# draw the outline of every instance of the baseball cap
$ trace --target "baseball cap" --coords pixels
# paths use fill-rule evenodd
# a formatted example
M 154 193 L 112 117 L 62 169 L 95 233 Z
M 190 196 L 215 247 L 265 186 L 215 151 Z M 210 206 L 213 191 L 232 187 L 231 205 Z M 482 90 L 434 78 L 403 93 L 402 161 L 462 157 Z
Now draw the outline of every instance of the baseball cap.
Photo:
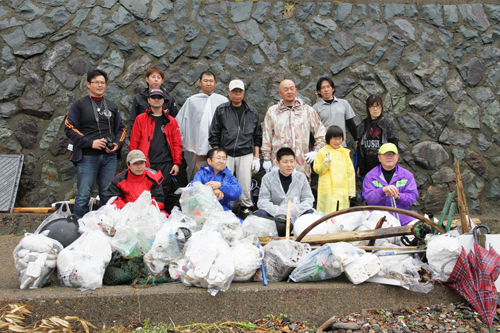
M 244 85 L 244 83 L 240 80 L 232 80 L 229 84 L 229 91 L 231 91 L 237 88 L 244 90 L 245 90 Z
M 378 155 L 379 154 L 384 154 L 388 152 L 393 152 L 396 154 L 398 154 L 398 150 L 395 144 L 391 143 L 384 143 L 379 149 Z
M 147 161 L 144 154 L 141 150 L 133 150 L 129 152 L 127 156 L 127 164 L 133 164 L 137 162 L 142 161 L 146 162 Z
M 165 97 L 165 95 L 162 89 L 156 88 L 152 88 L 154 89 L 149 90 L 149 97 L 156 95 L 159 95 L 163 97 L 164 99 Z

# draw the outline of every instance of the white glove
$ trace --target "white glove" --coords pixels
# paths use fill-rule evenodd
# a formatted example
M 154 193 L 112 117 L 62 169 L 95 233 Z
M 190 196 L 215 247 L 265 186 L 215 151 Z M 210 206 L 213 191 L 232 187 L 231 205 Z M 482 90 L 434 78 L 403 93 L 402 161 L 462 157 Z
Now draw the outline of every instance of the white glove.
M 263 167 L 266 171 L 266 173 L 270 172 L 270 171 L 272 167 L 272 163 L 269 159 L 268 161 L 264 161 L 263 166 Z
M 329 151 L 326 155 L 326 156 L 324 160 L 324 161 L 326 164 L 330 164 L 331 162 L 330 155 Z
M 312 163 L 314 161 L 317 154 L 317 152 L 316 151 L 312 151 L 310 152 L 305 154 L 305 159 L 307 163 Z
M 257 173 L 260 169 L 260 159 L 254 157 L 252 164 L 252 171 L 253 173 Z

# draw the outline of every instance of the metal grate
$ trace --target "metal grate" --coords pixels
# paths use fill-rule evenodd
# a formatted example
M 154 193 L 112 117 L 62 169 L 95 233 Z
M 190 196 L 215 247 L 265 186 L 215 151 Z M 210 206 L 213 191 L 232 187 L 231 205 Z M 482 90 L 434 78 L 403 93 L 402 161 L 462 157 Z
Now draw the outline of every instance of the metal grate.
M 0 211 L 9 211 L 12 213 L 14 206 L 20 178 L 23 164 L 24 156 L 22 155 L 4 155 L 0 154 Z

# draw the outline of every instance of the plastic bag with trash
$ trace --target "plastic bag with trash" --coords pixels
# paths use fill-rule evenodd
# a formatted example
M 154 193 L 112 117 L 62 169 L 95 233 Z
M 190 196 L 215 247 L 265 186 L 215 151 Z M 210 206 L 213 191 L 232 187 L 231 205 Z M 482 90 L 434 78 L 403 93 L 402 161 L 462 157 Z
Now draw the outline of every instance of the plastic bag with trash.
M 242 226 L 244 235 L 247 237 L 251 235 L 257 235 L 257 237 L 277 237 L 278 233 L 275 222 L 273 218 L 265 218 L 255 215 L 251 214 L 243 221 Z
M 116 233 L 112 239 L 111 244 L 113 250 L 116 250 L 127 259 L 130 259 L 143 256 L 151 250 L 152 243 L 150 239 L 143 234 L 138 228 L 122 223 L 124 224 L 118 224 Z
M 80 234 L 91 231 L 96 230 L 100 231 L 109 236 L 114 236 L 116 229 L 116 225 L 121 221 L 122 217 L 121 210 L 116 207 L 116 205 L 111 205 L 110 202 L 114 201 L 116 197 L 109 199 L 107 204 L 101 207 L 95 211 L 91 211 L 86 214 L 78 220 Z
M 445 234 L 428 236 L 429 238 L 426 237 L 427 246 L 426 253 L 427 260 L 429 265 L 437 274 L 434 278 L 446 282 L 450 276 L 461 252 L 462 247 L 457 236 L 461 236 L 457 230 L 453 230 Z
M 231 253 L 233 260 L 235 271 L 235 275 L 232 281 L 237 281 L 242 282 L 251 280 L 257 270 L 261 267 L 262 259 L 264 251 L 262 247 L 260 249 L 257 245 L 259 240 L 257 236 L 254 235 L 243 239 L 235 241 L 235 242 L 231 248 Z
M 393 279 L 400 281 L 403 287 L 409 290 L 418 292 L 427 293 L 434 289 L 434 284 L 427 282 L 420 283 L 421 277 L 426 275 L 428 279 L 431 279 L 433 274 L 436 274 L 432 270 L 429 265 L 425 264 L 418 258 L 409 257 L 401 261 L 388 270 L 386 274 L 386 278 Z
M 302 257 L 297 266 L 290 275 L 289 280 L 296 282 L 311 282 L 325 280 L 339 276 L 342 272 L 342 266 L 335 255 L 334 250 L 337 244 L 324 244 L 319 248 L 309 253 Z
M 228 244 L 218 232 L 209 230 L 202 230 L 193 234 L 186 245 L 185 257 L 186 261 L 186 269 L 181 278 L 182 283 L 187 286 L 194 286 L 208 289 L 208 291 L 212 296 L 216 295 L 218 291 L 224 291 L 229 288 L 235 273 L 233 261 L 230 248 Z
M 224 210 L 214 193 L 212 187 L 208 185 L 204 185 L 200 182 L 189 183 L 187 187 L 178 189 L 175 193 L 182 192 L 179 202 L 183 213 L 195 220 L 197 224 L 197 230 L 200 230 L 207 217 L 213 212 Z
M 266 273 L 268 280 L 278 282 L 286 279 L 297 265 L 301 258 L 311 251 L 310 245 L 306 243 L 301 243 L 290 240 L 277 240 L 271 242 L 264 246 L 264 260 Z
M 50 276 L 56 268 L 57 258 L 63 247 L 59 242 L 44 235 L 48 232 L 40 234 L 36 234 L 26 233 L 14 250 L 13 255 L 16 269 L 20 282 L 20 289 L 31 289 L 40 288 L 44 286 Z
M 148 191 L 143 191 L 143 193 L 138 197 L 136 201 L 127 203 L 121 210 L 122 216 L 122 220 L 127 225 L 136 229 L 141 232 L 144 236 L 150 240 L 154 240 L 156 234 L 167 220 L 167 217 L 161 211 L 156 203 L 156 201 L 151 198 L 151 193 Z M 116 228 L 118 229 L 122 223 L 121 221 Z
M 219 232 L 229 245 L 232 246 L 236 240 L 244 238 L 243 230 L 241 224 L 240 219 L 237 218 L 235 214 L 230 211 L 222 211 L 220 212 L 214 212 L 209 215 L 206 221 L 203 226 L 202 230 L 208 230 L 215 231 Z
M 293 224 L 300 215 L 301 214 L 300 207 L 300 199 L 296 197 L 293 198 L 291 198 L 290 211 L 290 220 Z M 285 198 L 281 203 L 278 208 L 276 212 L 275 216 L 279 216 L 280 215 L 286 217 L 288 204 L 288 198 Z
M 196 221 L 190 217 L 183 213 L 179 207 L 175 206 L 171 211 L 171 212 L 167 220 L 167 224 L 171 225 L 171 229 L 174 229 L 182 227 L 187 228 L 191 230 L 191 232 L 195 232 L 196 230 Z
M 57 260 L 57 266 L 59 279 L 62 286 L 79 288 L 79 290 L 84 290 L 102 288 L 102 283 L 105 270 L 111 258 L 112 252 L 110 244 L 110 238 L 99 231 L 91 231 L 84 234 L 76 241 L 59 253 Z
M 305 214 L 299 217 L 295 222 L 293 226 L 293 234 L 298 237 L 304 230 L 319 219 L 325 215 L 323 212 L 318 211 L 314 211 L 314 213 L 309 214 Z M 307 235 L 315 235 L 326 234 L 328 233 L 326 221 L 319 224 L 307 233 Z
M 327 223 L 327 229 L 328 233 L 336 233 L 353 231 L 362 225 L 365 220 L 369 215 L 369 212 L 362 211 L 358 212 L 355 212 L 343 214 L 334 217 L 326 221 Z

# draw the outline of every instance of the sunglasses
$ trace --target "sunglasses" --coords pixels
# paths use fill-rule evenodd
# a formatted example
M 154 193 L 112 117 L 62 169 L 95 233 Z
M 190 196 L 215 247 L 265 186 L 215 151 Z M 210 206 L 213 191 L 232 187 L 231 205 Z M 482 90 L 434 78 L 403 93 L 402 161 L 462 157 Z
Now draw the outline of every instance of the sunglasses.
M 160 95 L 154 95 L 152 96 L 148 97 L 152 99 L 154 100 L 158 100 L 163 99 L 165 98 Z

